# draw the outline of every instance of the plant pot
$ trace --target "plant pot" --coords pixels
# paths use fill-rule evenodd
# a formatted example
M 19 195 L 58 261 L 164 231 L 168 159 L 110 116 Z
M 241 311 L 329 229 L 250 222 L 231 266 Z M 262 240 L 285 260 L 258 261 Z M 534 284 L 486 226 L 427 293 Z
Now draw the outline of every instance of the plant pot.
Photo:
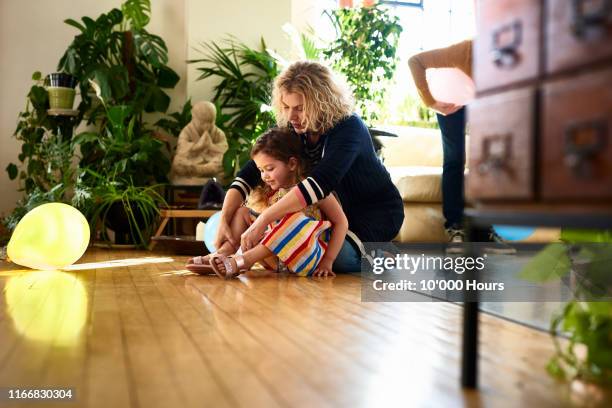
M 109 228 L 115 232 L 115 244 L 138 244 L 138 237 L 131 234 L 130 223 L 129 219 L 122 202 L 118 201 L 111 204 L 105 219 L 105 226 Z M 145 221 L 144 217 L 137 207 L 131 206 L 136 222 L 136 228 L 142 231 L 147 230 L 147 224 Z
M 63 73 L 52 73 L 47 76 L 46 81 L 47 85 L 53 87 L 62 87 L 74 89 L 77 84 L 77 78 L 71 74 Z
M 51 86 L 46 88 L 49 96 L 49 103 L 51 109 L 72 109 L 73 107 L 75 96 L 76 93 L 74 89 L 65 87 L 55 87 Z

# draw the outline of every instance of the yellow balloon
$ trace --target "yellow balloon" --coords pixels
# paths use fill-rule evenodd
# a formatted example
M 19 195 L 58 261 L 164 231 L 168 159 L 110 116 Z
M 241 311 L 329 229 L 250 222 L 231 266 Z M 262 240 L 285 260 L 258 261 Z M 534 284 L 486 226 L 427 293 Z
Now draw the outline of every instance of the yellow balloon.
M 35 269 L 48 270 L 61 269 L 74 263 L 83 255 L 88 246 L 90 237 L 90 230 L 86 218 L 76 209 L 69 205 L 61 203 L 47 203 L 39 206 L 30 211 L 20 220 L 13 233 L 7 247 L 7 254 L 11 261 L 20 265 Z

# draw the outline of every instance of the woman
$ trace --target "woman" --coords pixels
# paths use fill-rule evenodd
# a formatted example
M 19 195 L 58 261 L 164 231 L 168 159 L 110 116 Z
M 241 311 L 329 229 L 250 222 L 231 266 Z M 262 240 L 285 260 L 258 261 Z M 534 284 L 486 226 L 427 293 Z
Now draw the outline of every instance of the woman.
M 226 196 L 223 206 L 220 225 L 215 245 L 219 248 L 226 241 L 245 250 L 251 249 L 259 243 L 268 224 L 315 203 L 334 192 L 339 200 L 349 222 L 349 233 L 333 266 L 334 272 L 357 272 L 361 270 L 362 241 L 373 242 L 391 241 L 397 234 L 404 219 L 402 200 L 388 173 L 376 155 L 368 129 L 361 119 L 354 113 L 352 99 L 346 87 L 334 79 L 331 71 L 320 63 L 303 61 L 291 64 L 275 80 L 273 89 L 272 102 L 278 125 L 291 127 L 296 137 L 301 138 L 306 155 L 311 164 L 310 176 L 293 188 L 291 192 L 261 213 L 243 234 L 239 243 L 232 235 L 230 227 L 232 219 L 252 189 L 260 183 L 261 175 L 252 159 L 241 169 Z
M 409 66 L 419 94 L 424 104 L 435 111 L 442 136 L 443 156 L 442 190 L 443 212 L 445 219 L 445 228 L 449 237 L 449 243 L 461 243 L 465 241 L 465 232 L 463 228 L 464 194 L 465 140 L 466 116 L 465 108 L 456 104 L 436 100 L 430 92 L 426 77 L 426 70 L 430 68 L 455 68 L 459 69 L 471 78 L 472 74 L 472 40 L 466 40 L 448 47 L 423 52 L 412 56 L 409 60 Z M 459 246 L 456 250 L 462 250 Z

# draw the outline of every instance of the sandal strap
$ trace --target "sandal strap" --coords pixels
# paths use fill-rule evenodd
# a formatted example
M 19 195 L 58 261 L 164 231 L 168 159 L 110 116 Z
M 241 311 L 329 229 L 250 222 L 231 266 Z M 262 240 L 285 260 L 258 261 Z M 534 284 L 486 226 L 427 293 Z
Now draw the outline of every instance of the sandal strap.
M 223 257 L 221 259 L 225 267 L 225 272 L 226 278 L 228 277 L 232 277 L 234 274 L 235 273 L 234 268 L 230 261 L 230 258 L 228 257 Z
M 235 255 L 233 258 L 235 261 L 239 272 L 247 271 L 248 270 L 245 266 L 245 261 L 244 256 L 240 255 Z

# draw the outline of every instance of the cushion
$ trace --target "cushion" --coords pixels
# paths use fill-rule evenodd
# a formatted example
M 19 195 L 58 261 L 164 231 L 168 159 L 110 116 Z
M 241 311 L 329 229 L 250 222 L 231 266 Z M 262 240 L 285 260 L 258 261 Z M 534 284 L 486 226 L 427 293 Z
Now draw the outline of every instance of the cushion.
M 426 166 L 438 167 L 442 165 L 443 155 L 440 130 L 435 129 L 431 129 L 397 126 L 389 126 L 380 129 L 396 133 L 399 137 L 381 137 L 380 139 L 384 146 L 382 150 L 382 155 L 386 166 Z
M 409 167 L 387 167 L 393 182 L 398 189 L 404 202 L 438 203 L 442 203 L 441 182 L 442 167 L 418 167 L 413 166 Z
M 411 203 L 404 203 L 404 209 L 405 219 L 398 235 L 395 240 L 403 243 L 410 242 L 417 242 L 421 243 L 428 242 L 447 242 L 448 238 L 444 229 L 444 220 L 441 204 Z

